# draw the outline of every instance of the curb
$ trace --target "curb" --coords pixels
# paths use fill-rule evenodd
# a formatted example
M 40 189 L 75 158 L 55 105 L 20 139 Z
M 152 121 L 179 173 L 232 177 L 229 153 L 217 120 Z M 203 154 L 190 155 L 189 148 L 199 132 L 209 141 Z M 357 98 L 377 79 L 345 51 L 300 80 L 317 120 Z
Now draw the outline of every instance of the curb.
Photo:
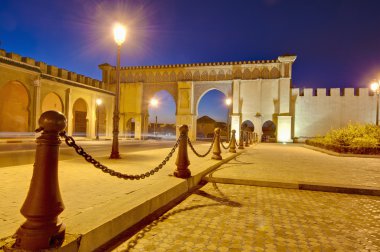
M 380 158 L 380 155 L 371 155 L 359 154 L 355 154 L 339 153 L 321 148 L 305 144 L 303 146 L 304 148 L 320 152 L 330 155 L 340 157 L 349 157 L 366 158 Z
M 217 178 L 208 176 L 203 178 L 204 182 L 220 183 L 241 185 L 245 185 L 265 187 L 269 187 L 289 189 L 307 190 L 314 191 L 329 192 L 338 193 L 353 194 L 375 196 L 380 196 L 380 188 L 375 187 L 355 186 L 342 185 L 338 184 L 337 185 L 331 184 L 316 183 L 296 182 L 270 181 L 258 180 L 239 179 L 221 178 Z

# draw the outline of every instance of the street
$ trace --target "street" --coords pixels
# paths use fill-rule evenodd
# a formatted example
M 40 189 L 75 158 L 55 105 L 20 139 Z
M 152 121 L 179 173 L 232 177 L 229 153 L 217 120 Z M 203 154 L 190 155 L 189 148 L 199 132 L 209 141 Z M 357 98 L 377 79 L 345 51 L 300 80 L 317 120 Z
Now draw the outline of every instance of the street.
M 24 143 L 0 143 L 0 167 L 15 166 L 19 165 L 32 164 L 34 163 L 36 143 L 32 142 L 26 142 Z M 167 148 L 171 147 L 175 144 L 174 140 L 145 140 L 141 141 L 135 140 L 119 140 L 119 153 L 129 153 L 144 150 Z M 112 142 L 110 139 L 106 141 L 77 141 L 76 143 L 84 148 L 87 153 L 95 157 L 98 156 L 110 155 Z M 59 160 L 67 160 L 77 158 L 79 157 L 73 148 L 66 145 L 64 141 L 61 142 Z

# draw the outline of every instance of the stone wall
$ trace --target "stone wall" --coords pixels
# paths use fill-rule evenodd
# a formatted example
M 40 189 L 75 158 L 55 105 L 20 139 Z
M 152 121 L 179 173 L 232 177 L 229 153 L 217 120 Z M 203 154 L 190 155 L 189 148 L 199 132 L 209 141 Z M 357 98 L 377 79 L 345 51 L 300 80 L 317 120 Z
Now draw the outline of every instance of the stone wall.
M 306 137 L 312 137 L 320 135 L 325 135 L 330 129 L 342 127 L 346 125 L 350 122 L 367 123 L 375 123 L 376 117 L 376 96 L 367 88 L 361 88 L 357 89 L 351 88 L 346 88 L 342 89 L 338 88 L 324 89 L 326 88 L 311 89 L 307 88 L 303 89 L 293 88 L 291 96 L 292 102 L 291 107 L 294 118 L 294 126 L 293 137 L 303 138 Z

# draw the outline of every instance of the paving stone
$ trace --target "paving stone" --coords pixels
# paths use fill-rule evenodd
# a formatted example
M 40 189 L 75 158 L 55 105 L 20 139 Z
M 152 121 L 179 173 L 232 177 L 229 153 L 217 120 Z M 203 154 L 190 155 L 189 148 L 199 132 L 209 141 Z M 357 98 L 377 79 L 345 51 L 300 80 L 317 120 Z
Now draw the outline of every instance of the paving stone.
M 224 184 L 213 184 L 209 183 L 174 208 L 156 220 L 155 224 L 150 228 L 141 231 L 120 245 L 115 251 L 140 251 L 136 244 L 143 245 L 142 251 L 159 251 L 164 248 L 168 251 L 183 248 L 177 251 L 230 251 L 354 251 L 380 251 L 380 226 L 379 221 L 380 197 L 372 196 L 332 193 L 326 192 L 302 191 L 291 189 L 273 188 Z M 149 237 L 140 233 L 166 230 L 179 235 L 163 238 L 157 236 Z M 213 227 L 201 225 L 203 223 L 213 223 Z M 191 216 L 192 222 L 187 221 L 187 216 Z M 149 247 L 143 240 L 149 239 Z

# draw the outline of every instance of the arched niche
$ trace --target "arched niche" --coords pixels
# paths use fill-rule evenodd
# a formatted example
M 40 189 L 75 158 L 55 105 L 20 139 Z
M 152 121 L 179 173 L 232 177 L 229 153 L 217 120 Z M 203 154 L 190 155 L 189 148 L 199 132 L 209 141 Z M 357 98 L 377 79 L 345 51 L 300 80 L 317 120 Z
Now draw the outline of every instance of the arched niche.
M 47 94 L 43 99 L 41 107 L 42 113 L 46 111 L 53 110 L 60 112 L 63 112 L 63 104 L 60 97 L 55 93 L 53 92 L 51 92 Z
M 27 89 L 21 82 L 15 81 L 10 81 L 0 88 L 0 119 L 0 132 L 28 132 L 29 118 L 30 117 L 28 108 L 30 101 L 30 97 Z
M 87 104 L 84 99 L 80 98 L 75 101 L 75 102 L 73 106 L 73 135 L 76 136 L 87 136 Z
M 275 142 L 276 140 L 276 126 L 274 122 L 270 120 L 269 120 L 265 122 L 264 123 L 262 127 L 262 142 Z

